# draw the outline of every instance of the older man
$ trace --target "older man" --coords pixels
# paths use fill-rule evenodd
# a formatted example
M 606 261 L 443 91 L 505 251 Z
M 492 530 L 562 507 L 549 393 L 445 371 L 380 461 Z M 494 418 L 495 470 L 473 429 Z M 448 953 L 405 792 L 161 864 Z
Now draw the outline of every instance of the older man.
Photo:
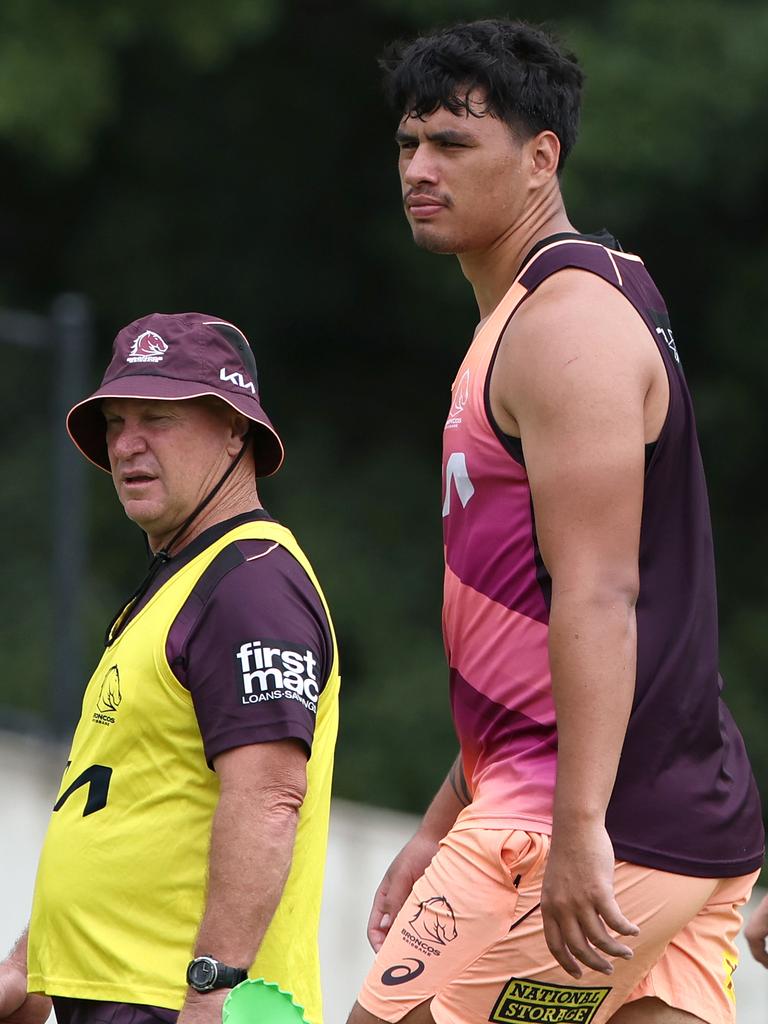
M 158 1021 L 203 1024 L 219 1021 L 226 993 L 249 973 L 290 990 L 312 1024 L 321 1021 L 317 936 L 337 716 L 338 658 L 329 612 L 311 567 L 289 530 L 273 520 L 260 504 L 255 479 L 275 473 L 283 461 L 282 443 L 260 405 L 255 362 L 245 336 L 231 323 L 197 313 L 146 316 L 120 331 L 101 388 L 70 412 L 67 429 L 84 456 L 111 474 L 125 513 L 144 530 L 153 557 L 144 580 L 115 616 L 106 632 L 104 653 L 90 681 L 41 857 L 30 927 L 0 971 L 0 1020 L 33 1024 L 47 1016 L 51 996 L 59 1024 L 153 1024 Z

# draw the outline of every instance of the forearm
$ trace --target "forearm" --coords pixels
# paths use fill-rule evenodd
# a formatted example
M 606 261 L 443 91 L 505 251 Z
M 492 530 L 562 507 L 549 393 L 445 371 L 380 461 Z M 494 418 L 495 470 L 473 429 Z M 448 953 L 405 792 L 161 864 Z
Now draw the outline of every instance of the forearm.
M 13 1020 L 21 1024 L 41 1024 L 48 1019 L 51 1009 L 51 1001 L 49 997 L 35 994 L 28 994 L 27 989 L 27 938 L 28 932 L 26 929 L 6 958 L 0 965 L 0 1020 Z
M 449 832 L 461 810 L 471 802 L 471 796 L 463 772 L 460 753 L 456 759 L 443 783 L 424 816 L 420 831 L 436 839 L 441 839 Z
M 613 787 L 634 694 L 636 667 L 636 638 L 635 593 L 630 589 L 595 589 L 590 592 L 574 588 L 564 593 L 553 592 L 549 631 L 549 653 L 557 720 L 558 744 L 558 762 L 554 812 L 554 828 L 588 822 L 602 824 Z
M 210 955 L 232 966 L 248 966 L 252 963 L 279 902 L 290 868 L 301 796 L 282 792 L 266 793 L 258 802 L 247 787 L 221 796 L 213 821 L 209 863 L 209 874 L 206 907 L 195 947 L 195 955 Z M 258 871 L 258 884 L 255 884 L 255 871 Z
M 26 928 L 8 955 L 5 961 L 24 971 L 25 975 L 27 971 L 28 928 Z

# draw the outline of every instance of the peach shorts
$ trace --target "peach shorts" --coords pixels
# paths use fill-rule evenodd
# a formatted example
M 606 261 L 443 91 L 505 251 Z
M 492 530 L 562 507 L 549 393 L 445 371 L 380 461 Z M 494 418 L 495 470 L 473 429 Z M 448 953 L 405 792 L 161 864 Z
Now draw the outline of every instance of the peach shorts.
M 638 937 L 621 939 L 635 950 L 632 960 L 615 959 L 610 977 L 586 968 L 576 982 L 557 964 L 546 946 L 539 906 L 542 878 L 550 843 L 549 836 L 526 832 L 473 828 L 450 832 L 393 923 L 358 998 L 363 1007 L 383 1021 L 396 1022 L 421 1003 L 431 1000 L 431 1013 L 437 1024 L 603 1024 L 626 1002 L 652 995 L 711 1024 L 735 1024 L 735 997 L 732 976 L 739 960 L 734 940 L 742 922 L 739 909 L 749 897 L 758 872 L 738 878 L 708 879 L 670 873 L 618 861 L 615 870 L 615 893 L 623 913 L 641 929 Z

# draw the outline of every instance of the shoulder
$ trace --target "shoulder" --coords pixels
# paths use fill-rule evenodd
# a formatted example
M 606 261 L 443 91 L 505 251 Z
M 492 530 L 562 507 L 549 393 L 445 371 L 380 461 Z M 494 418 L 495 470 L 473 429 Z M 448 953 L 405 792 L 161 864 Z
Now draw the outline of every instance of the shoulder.
M 276 599 L 285 594 L 314 608 L 322 608 L 322 601 L 314 584 L 302 566 L 288 549 L 272 539 L 236 540 L 220 552 L 201 576 L 193 590 L 193 596 L 201 606 L 213 603 L 222 608 L 228 608 L 235 612 L 256 602 L 261 604 L 267 599 Z
M 507 326 L 501 340 L 494 374 L 506 392 L 531 394 L 543 389 L 554 403 L 575 386 L 600 390 L 621 380 L 634 388 L 648 389 L 660 367 L 655 342 L 641 316 L 629 300 L 612 284 L 588 270 L 568 268 L 551 275 L 522 304 Z
M 569 345 L 581 340 L 583 344 L 599 344 L 612 338 L 613 347 L 620 346 L 627 337 L 648 338 L 648 331 L 640 315 L 626 296 L 613 284 L 596 274 L 584 269 L 566 268 L 550 276 L 525 300 L 505 331 L 505 338 L 516 339 L 518 344 L 534 344 L 538 341 L 546 340 L 545 352 L 561 345 Z
M 330 667 L 333 656 L 333 645 L 330 625 L 320 594 L 302 566 L 286 548 L 272 540 L 242 540 L 231 543 L 219 553 L 200 577 L 170 631 L 167 648 L 170 664 L 183 670 L 204 652 L 212 652 L 258 638 L 311 648 L 322 665 Z
M 190 692 L 209 764 L 226 750 L 249 745 L 295 738 L 311 751 L 319 702 L 328 681 L 333 679 L 336 656 L 333 636 L 321 597 L 307 573 L 291 552 L 276 542 L 260 540 L 242 540 L 231 543 L 219 553 L 201 577 L 173 625 L 166 644 L 166 655 L 177 680 Z

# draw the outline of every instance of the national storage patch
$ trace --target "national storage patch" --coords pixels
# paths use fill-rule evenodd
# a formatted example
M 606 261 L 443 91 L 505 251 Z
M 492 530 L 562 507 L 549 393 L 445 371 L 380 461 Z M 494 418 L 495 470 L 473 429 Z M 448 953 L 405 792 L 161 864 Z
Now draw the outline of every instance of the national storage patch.
M 589 1024 L 610 991 L 610 987 L 580 987 L 537 982 L 525 979 L 511 978 L 502 991 L 489 1018 L 493 1024 L 507 1024 L 511 1022 L 533 1022 L 543 1024 Z

